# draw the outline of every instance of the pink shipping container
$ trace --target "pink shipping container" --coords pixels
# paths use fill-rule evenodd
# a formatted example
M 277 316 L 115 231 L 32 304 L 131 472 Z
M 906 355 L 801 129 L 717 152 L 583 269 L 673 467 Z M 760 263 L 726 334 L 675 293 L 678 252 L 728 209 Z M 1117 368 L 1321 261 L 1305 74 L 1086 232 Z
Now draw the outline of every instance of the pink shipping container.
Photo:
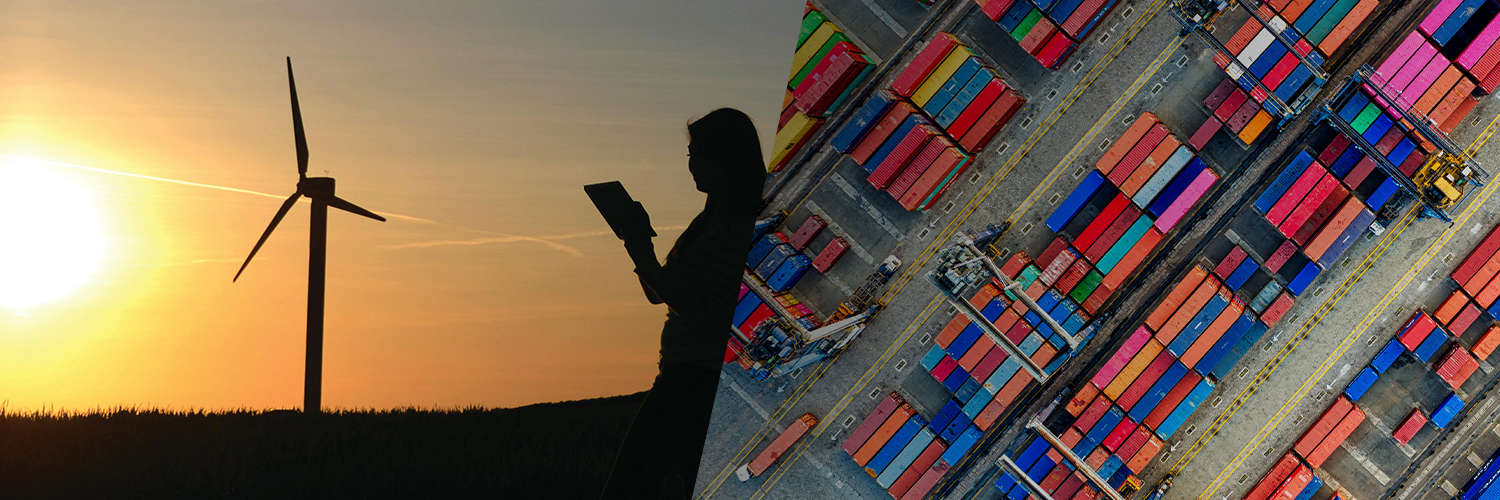
M 1209 169 L 1203 169 L 1176 200 L 1172 202 L 1155 223 L 1155 227 L 1164 233 L 1169 232 L 1208 191 L 1217 180 L 1217 175 Z
M 1297 249 L 1296 245 L 1292 241 L 1288 240 L 1282 243 L 1280 247 L 1269 257 L 1266 260 L 1265 266 L 1269 272 L 1274 273 L 1279 271 L 1282 265 L 1296 253 Z
M 1228 277 L 1243 261 L 1247 257 L 1247 253 L 1240 246 L 1234 246 L 1231 250 L 1220 262 L 1218 266 L 1214 268 L 1214 274 L 1218 276 L 1222 279 Z
M 1430 35 L 1438 29 L 1458 7 L 1464 0 L 1442 0 L 1437 5 L 1420 24 L 1418 28 L 1424 33 Z
M 1401 107 L 1410 109 L 1416 102 L 1451 64 L 1441 54 L 1437 54 L 1416 76 L 1410 84 L 1405 87 L 1397 98 Z
M 793 248 L 800 251 L 827 225 L 822 218 L 816 215 L 810 215 L 790 238 L 790 243 Z
M 1222 128 L 1223 124 L 1215 117 L 1210 115 L 1191 137 L 1188 144 L 1194 149 L 1201 151 L 1218 131 Z
M 1412 31 L 1395 50 L 1381 62 L 1372 76 L 1372 80 L 1381 84 L 1387 83 L 1400 70 L 1416 51 L 1420 47 L 1426 44 L 1422 35 Z
M 921 476 L 906 494 L 902 496 L 902 500 L 919 500 L 925 497 L 935 487 L 938 482 L 946 473 L 951 466 L 940 458 L 936 463 Z
M 1481 31 L 1470 44 L 1459 56 L 1455 62 L 1460 66 L 1466 69 L 1472 68 L 1484 54 L 1492 48 L 1500 37 L 1500 16 L 1489 22 Z

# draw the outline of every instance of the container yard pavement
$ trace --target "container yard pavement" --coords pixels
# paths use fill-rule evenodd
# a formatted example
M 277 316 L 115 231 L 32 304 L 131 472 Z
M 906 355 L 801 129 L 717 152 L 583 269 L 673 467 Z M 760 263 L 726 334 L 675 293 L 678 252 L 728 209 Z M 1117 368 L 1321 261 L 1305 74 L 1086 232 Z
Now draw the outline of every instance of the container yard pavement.
M 866 497 L 888 496 L 837 448 L 847 417 L 862 418 L 878 400 L 866 397 L 873 392 L 878 398 L 910 379 L 912 387 L 932 380 L 912 367 L 927 345 L 922 340 L 950 317 L 947 305 L 933 302 L 936 292 L 922 278 L 902 291 L 849 349 L 835 360 L 804 371 L 799 376 L 765 382 L 749 380 L 739 368 L 726 369 L 710 434 L 716 438 L 707 446 L 699 480 L 700 497 L 750 498 L 769 491 L 771 497 L 803 496 L 824 491 L 835 498 L 847 492 Z M 1054 171 L 1072 170 L 1061 159 L 1076 147 L 1085 131 L 1094 130 L 1101 136 L 1117 135 L 1124 124 L 1099 118 L 1118 101 L 1129 102 L 1129 85 L 1139 90 L 1152 79 L 1136 82 L 1118 75 L 1139 75 L 1150 67 L 1159 67 L 1177 45 L 1175 22 L 1165 15 L 1152 17 L 1163 2 L 1149 6 L 1120 7 L 1101 24 L 1103 31 L 1118 22 L 1110 42 L 1074 58 L 1087 64 L 1088 72 L 1058 71 L 1057 94 L 1048 100 L 1047 93 L 1031 93 L 1032 104 L 991 143 L 1009 145 L 1003 155 L 982 154 L 978 171 L 984 175 L 1007 174 L 969 213 L 968 226 L 1004 220 L 1026 201 L 1052 194 L 1046 189 L 1035 189 Z M 806 411 L 822 416 L 824 422 L 767 474 L 744 484 L 729 478 L 733 468 L 748 460 L 788 421 Z M 935 211 L 903 233 L 903 238 L 921 246 L 946 244 L 946 236 L 916 237 L 915 233 L 944 224 L 947 213 Z M 851 198 L 832 182 L 824 182 L 805 205 L 831 207 Z M 911 259 L 913 249 L 902 252 L 909 273 L 904 283 L 927 267 Z M 1149 103 L 1139 102 L 1114 107 L 1120 116 L 1136 116 Z M 974 201 L 972 184 L 949 196 L 959 205 Z M 1066 181 L 1050 187 L 1066 192 L 1078 179 L 1065 174 Z M 917 400 L 912 403 L 927 415 L 936 410 Z M 1051 237 L 1032 232 L 1037 247 Z M 1024 117 L 1034 117 L 1029 127 L 1013 125 Z M 1040 220 L 1046 210 L 1039 208 L 1029 217 Z M 1124 34 L 1144 27 L 1137 39 Z M 1144 50 L 1121 50 L 1130 42 Z M 1144 94 L 1153 102 L 1165 94 Z M 775 417 L 776 426 L 766 425 L 767 417 Z M 936 311 L 940 321 L 925 321 Z M 1101 122 L 1106 126 L 1102 133 L 1093 127 Z M 1091 83 L 1086 89 L 1078 86 L 1079 80 Z M 940 405 L 946 398 L 926 402 Z M 1027 59 L 1016 64 L 1035 64 Z
M 1184 428 L 1207 429 L 1268 363 L 1306 325 L 1319 318 L 1274 373 L 1246 396 L 1245 403 L 1179 473 L 1167 498 L 1237 498 L 1244 495 L 1300 434 L 1306 423 L 1315 418 L 1407 318 L 1445 278 L 1458 261 L 1443 258 L 1446 254 L 1465 255 L 1496 221 L 1499 208 L 1489 196 L 1500 183 L 1492 183 L 1465 208 L 1464 222 L 1450 227 L 1436 220 L 1419 221 L 1407 228 L 1344 295 L 1329 295 L 1355 268 L 1323 276 L 1309 290 L 1325 289 L 1321 298 L 1308 293 L 1269 334 L 1268 350 L 1255 349 L 1240 365 L 1250 371 L 1244 378 L 1236 376 L 1222 382 L 1208 401 L 1222 398 L 1222 402 L 1192 416 Z M 1154 484 L 1202 434 L 1190 433 L 1166 444 L 1167 464 L 1157 461 L 1140 476 L 1148 484 Z M 1367 457 L 1372 467 L 1393 469 L 1382 473 L 1390 475 L 1406 464 L 1407 457 Z M 1350 250 L 1350 256 L 1364 256 L 1376 246 L 1376 241 L 1366 239 Z M 1483 127 L 1471 126 L 1458 129 L 1454 139 L 1472 137 Z M 1496 146 L 1490 143 L 1478 156 L 1494 155 Z M 1476 116 L 1491 116 L 1495 107 L 1488 106 Z M 1313 312 L 1327 307 L 1322 317 L 1314 319 Z M 1336 307 L 1325 306 L 1325 300 L 1337 300 Z M 1383 485 L 1365 491 L 1385 491 Z M 1335 461 L 1348 455 L 1335 454 Z M 1347 352 L 1338 352 L 1342 343 Z

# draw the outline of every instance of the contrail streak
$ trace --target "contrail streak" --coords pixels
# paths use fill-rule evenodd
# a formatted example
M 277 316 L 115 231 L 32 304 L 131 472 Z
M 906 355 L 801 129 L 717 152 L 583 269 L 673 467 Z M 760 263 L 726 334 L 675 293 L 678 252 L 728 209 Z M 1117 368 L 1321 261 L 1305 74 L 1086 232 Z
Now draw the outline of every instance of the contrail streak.
M 444 240 L 385 246 L 379 247 L 389 249 L 422 248 L 458 245 L 479 245 L 496 243 L 533 242 L 579 257 L 582 253 L 574 247 L 558 243 L 553 240 L 561 240 L 609 235 L 614 233 L 607 231 L 601 231 L 538 237 L 518 235 L 471 228 L 414 216 L 387 212 L 373 211 L 388 218 L 442 226 L 491 236 L 491 237 L 466 240 Z M 251 195 L 281 200 L 288 196 L 238 188 L 107 169 L 11 155 L 0 155 L 0 158 L 40 163 L 72 169 L 137 179 Z M 675 226 L 664 229 L 681 229 Z

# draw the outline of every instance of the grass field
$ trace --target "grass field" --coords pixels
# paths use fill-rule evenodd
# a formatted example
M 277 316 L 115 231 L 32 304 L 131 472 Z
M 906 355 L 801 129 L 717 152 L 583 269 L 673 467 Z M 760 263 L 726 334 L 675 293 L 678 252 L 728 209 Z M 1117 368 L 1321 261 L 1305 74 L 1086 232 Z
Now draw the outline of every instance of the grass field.
M 419 409 L 334 411 L 315 417 L 284 411 L 175 412 L 144 409 L 121 409 L 63 414 L 6 412 L 0 416 L 0 497 L 9 498 L 526 498 L 596 498 L 603 485 L 609 464 L 644 393 L 504 409 L 425 410 Z

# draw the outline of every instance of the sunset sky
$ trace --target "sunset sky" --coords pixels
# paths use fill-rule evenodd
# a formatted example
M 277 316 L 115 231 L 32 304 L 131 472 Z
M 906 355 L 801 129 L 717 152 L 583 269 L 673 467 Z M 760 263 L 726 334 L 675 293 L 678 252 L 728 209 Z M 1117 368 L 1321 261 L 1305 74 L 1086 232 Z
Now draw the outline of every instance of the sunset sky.
M 308 204 L 296 206 L 236 284 L 231 277 L 281 202 L 295 188 L 296 172 L 284 57 L 292 56 L 311 153 L 309 174 L 337 177 L 339 196 L 392 217 L 384 224 L 334 210 L 330 218 L 324 396 L 324 407 L 505 406 L 631 393 L 650 387 L 664 307 L 645 301 L 625 253 L 580 188 L 587 183 L 619 178 L 653 215 L 661 255 L 703 204 L 686 170 L 685 122 L 719 106 L 739 107 L 755 119 L 769 151 L 803 3 L 799 1 L 299 2 L 19 1 L 0 4 L 0 179 L 15 196 L 0 205 L 0 258 L 17 255 L 16 232 L 70 214 L 92 214 L 102 243 L 97 266 L 79 285 L 41 304 L 0 304 L 0 398 L 9 410 L 127 405 L 185 408 L 290 408 L 301 404 L 305 327 Z M 87 243 L 86 223 L 57 223 L 44 230 Z M 0 281 L 0 296 L 34 297 L 40 290 Z M 70 252 L 47 252 L 45 260 L 87 263 Z M 47 267 L 11 262 L 0 269 L 47 272 Z M 85 201 L 70 204 L 69 189 Z

